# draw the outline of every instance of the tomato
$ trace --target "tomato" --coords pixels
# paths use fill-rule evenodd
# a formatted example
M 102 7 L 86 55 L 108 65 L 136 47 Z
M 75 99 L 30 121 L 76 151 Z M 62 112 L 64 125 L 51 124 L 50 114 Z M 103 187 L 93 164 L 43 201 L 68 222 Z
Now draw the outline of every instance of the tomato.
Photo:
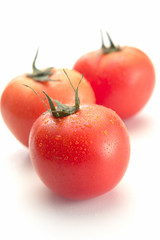
M 31 90 L 23 86 L 23 84 L 28 85 L 35 89 L 42 98 L 43 96 L 42 89 L 46 91 L 53 99 L 57 99 L 63 103 L 74 103 L 74 94 L 72 89 L 62 69 L 58 69 L 50 68 L 43 70 L 38 70 L 35 66 L 36 54 L 33 64 L 33 74 L 24 74 L 15 78 L 11 81 L 9 83 L 4 90 L 1 97 L 1 110 L 2 116 L 6 124 L 10 130 L 19 141 L 26 146 L 28 146 L 28 140 L 31 127 L 34 122 L 45 110 L 45 106 L 41 104 L 41 102 Z M 79 96 L 82 103 L 95 103 L 95 96 L 93 91 L 89 83 L 83 78 L 81 85 L 79 89 Z M 78 86 L 77 85 L 81 77 L 81 74 L 74 70 L 67 70 L 69 76 L 74 86 Z
M 45 185 L 54 192 L 63 197 L 75 200 L 87 199 L 98 196 L 107 192 L 115 187 L 120 182 L 126 171 L 129 162 L 130 152 L 130 143 L 128 134 L 125 125 L 118 115 L 112 110 L 103 106 L 92 104 L 81 105 L 75 104 L 77 110 L 73 111 L 74 107 L 70 110 L 58 104 L 59 110 L 55 110 L 55 108 L 39 117 L 33 125 L 30 133 L 29 146 L 31 160 L 38 175 Z M 56 114 L 63 114 L 59 118 Z M 68 111 L 64 114 L 65 109 Z
M 96 99 L 96 103 L 110 108 L 117 112 L 118 115 L 123 119 L 131 117 L 143 108 L 150 98 L 154 88 L 155 82 L 155 73 L 153 65 L 151 61 L 147 55 L 139 49 L 132 47 L 124 46 L 126 47 L 119 47 L 115 46 L 111 39 L 109 35 L 108 35 L 110 42 L 110 47 L 105 47 L 102 37 L 102 45 L 101 49 L 88 53 L 79 58 L 74 64 L 73 69 L 83 73 L 86 78 L 90 83 L 95 93 Z

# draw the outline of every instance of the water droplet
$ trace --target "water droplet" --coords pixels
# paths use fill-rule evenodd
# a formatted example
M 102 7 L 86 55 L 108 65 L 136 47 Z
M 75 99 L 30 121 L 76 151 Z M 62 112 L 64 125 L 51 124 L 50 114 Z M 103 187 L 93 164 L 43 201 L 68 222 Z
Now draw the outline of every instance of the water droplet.
M 111 118 L 110 120 L 110 123 L 113 124 L 114 124 L 114 122 Z
M 47 124 L 49 120 L 44 120 L 44 124 Z
M 108 135 L 108 133 L 106 129 L 104 132 L 105 135 Z
M 61 140 L 62 136 L 60 135 L 56 135 L 55 138 L 57 141 Z
M 92 127 L 88 124 L 84 124 L 85 127 L 91 128 Z

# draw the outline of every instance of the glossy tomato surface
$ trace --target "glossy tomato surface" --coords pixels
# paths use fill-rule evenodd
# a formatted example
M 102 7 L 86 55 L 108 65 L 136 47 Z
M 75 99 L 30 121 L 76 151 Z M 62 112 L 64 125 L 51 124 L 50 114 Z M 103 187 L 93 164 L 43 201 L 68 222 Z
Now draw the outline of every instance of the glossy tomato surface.
M 151 61 L 145 53 L 140 50 L 136 48 L 130 47 L 124 47 L 119 50 L 114 52 L 106 53 L 108 54 L 102 52 L 102 49 L 92 52 L 88 53 L 84 55 L 79 59 L 78 59 L 73 68 L 81 73 L 84 73 L 84 75 L 91 84 L 94 90 L 96 98 L 96 103 L 103 105 L 112 109 L 123 119 L 130 117 L 135 114 L 143 108 L 150 98 L 154 88 L 155 82 L 155 73 L 153 65 Z
M 105 193 L 115 187 L 121 180 L 127 168 L 130 154 L 130 144 L 128 135 L 124 124 L 117 114 L 113 111 L 102 106 L 93 104 L 91 105 L 82 105 L 78 111 L 74 114 L 63 118 L 55 118 L 49 113 L 40 116 L 33 125 L 30 135 L 29 145 L 31 160 L 36 171 L 40 178 L 46 186 L 54 192 L 66 198 L 78 200 L 91 198 Z
M 28 147 L 28 140 L 31 127 L 34 122 L 42 113 L 46 111 L 45 107 L 42 103 L 40 99 L 38 99 L 35 93 L 29 89 L 22 85 L 25 84 L 33 88 L 41 97 L 45 102 L 43 91 L 50 95 L 51 98 L 56 99 L 60 101 L 65 104 L 73 104 L 75 100 L 74 92 L 67 78 L 62 69 L 52 69 L 53 73 L 50 77 L 51 80 L 57 80 L 55 81 L 50 81 L 42 82 L 36 81 L 30 78 L 25 74 L 17 77 L 10 82 L 9 83 L 4 90 L 1 97 L 1 113 L 4 120 L 6 124 L 10 130 L 19 141 Z M 79 88 L 79 96 L 81 103 L 95 103 L 95 96 L 92 88 L 84 77 Z M 81 78 L 81 74 L 76 71 L 72 70 L 66 70 L 67 73 L 74 87 L 76 88 Z

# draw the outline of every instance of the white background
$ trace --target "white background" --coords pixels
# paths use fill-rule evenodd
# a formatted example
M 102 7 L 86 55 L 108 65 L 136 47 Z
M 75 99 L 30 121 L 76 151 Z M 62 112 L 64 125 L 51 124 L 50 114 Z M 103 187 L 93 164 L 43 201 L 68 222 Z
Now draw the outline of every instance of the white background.
M 32 60 L 38 46 L 40 49 L 37 64 L 39 68 L 52 66 L 66 68 L 72 68 L 73 64 L 82 54 L 99 48 L 101 43 L 100 36 L 100 29 L 108 31 L 116 44 L 134 46 L 144 51 L 150 58 L 155 66 L 156 74 L 156 86 L 152 97 L 144 109 L 135 116 L 125 122 L 131 139 L 131 157 L 128 169 L 123 179 L 117 187 L 105 195 L 86 201 L 71 201 L 63 199 L 51 193 L 40 181 L 33 169 L 30 161 L 28 149 L 21 145 L 11 134 L 0 116 L 0 227 L 0 239 L 8 240 L 12 239 L 21 240 L 35 239 L 76 240 L 92 240 L 121 239 L 125 240 L 140 239 L 160 239 L 160 143 L 160 117 L 159 113 L 160 91 L 159 74 L 160 50 L 160 38 L 159 29 L 160 17 L 158 0 L 146 1 L 137 0 L 131 1 L 127 0 L 117 1 L 97 0 L 87 1 L 51 1 L 47 0 L 41 1 L 6 0 L 0 2 L 0 95 L 8 82 L 14 77 L 23 73 L 31 71 Z

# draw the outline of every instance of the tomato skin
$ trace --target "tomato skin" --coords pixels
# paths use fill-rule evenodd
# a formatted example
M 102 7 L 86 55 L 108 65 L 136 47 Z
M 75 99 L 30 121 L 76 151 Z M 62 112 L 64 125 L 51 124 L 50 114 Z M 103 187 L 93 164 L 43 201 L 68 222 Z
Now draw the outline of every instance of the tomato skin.
M 42 182 L 50 189 L 54 192 L 63 197 L 75 200 L 88 199 L 106 193 L 117 185 L 122 178 L 127 168 L 130 155 L 130 144 L 128 135 L 124 124 L 117 114 L 113 111 L 102 106 L 92 104 L 94 105 L 82 105 L 78 111 L 74 114 L 63 118 L 55 118 L 49 113 L 40 116 L 33 125 L 30 135 L 29 142 L 30 155 L 34 167 Z
M 25 74 L 17 77 L 11 81 L 9 83 L 4 90 L 1 97 L 1 111 L 4 121 L 10 130 L 13 134 L 20 142 L 26 146 L 28 146 L 28 141 L 30 130 L 34 122 L 42 113 L 46 111 L 45 107 L 40 100 L 32 90 L 22 85 L 23 84 L 29 85 L 31 87 L 44 99 L 44 94 L 41 92 L 44 91 L 49 94 L 52 98 L 60 101 L 65 104 L 74 104 L 75 98 L 73 90 L 62 69 L 53 69 L 53 75 L 50 76 L 51 79 L 61 81 L 55 81 L 39 82 L 27 77 L 27 75 Z M 81 103 L 95 103 L 95 96 L 93 91 L 89 83 L 84 78 L 81 83 L 79 90 L 79 96 Z M 78 83 L 81 78 L 81 74 L 76 71 L 72 70 L 66 70 L 75 88 L 77 87 Z M 47 101 L 45 100 L 47 105 L 48 105 Z
M 140 50 L 136 48 L 130 47 L 123 47 L 120 51 L 114 52 L 107 54 L 102 53 L 102 49 L 92 52 L 88 53 L 79 58 L 75 64 L 73 68 L 81 73 L 83 73 L 86 78 L 91 84 L 95 93 L 96 97 L 96 103 L 100 104 L 112 109 L 123 119 L 131 117 L 142 109 L 151 97 L 155 84 L 155 73 L 154 68 L 152 63 L 146 54 Z

